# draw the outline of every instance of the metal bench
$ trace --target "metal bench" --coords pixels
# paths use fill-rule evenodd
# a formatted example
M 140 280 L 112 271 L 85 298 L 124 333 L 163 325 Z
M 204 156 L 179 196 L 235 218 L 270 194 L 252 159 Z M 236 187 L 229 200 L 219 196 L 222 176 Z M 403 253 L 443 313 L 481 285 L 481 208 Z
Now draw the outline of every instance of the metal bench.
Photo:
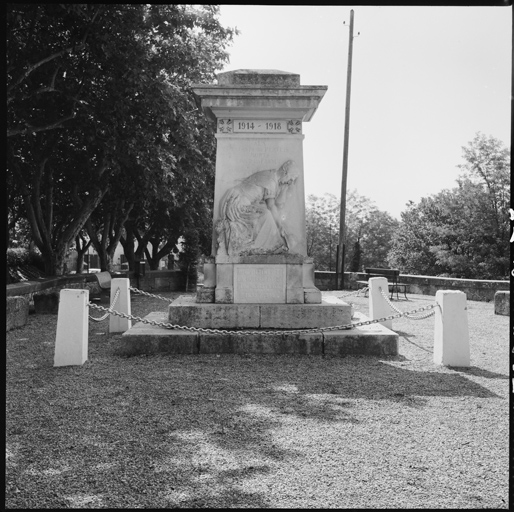
M 110 293 L 112 277 L 109 271 L 102 271 L 89 274 L 88 281 L 96 281 L 101 292 L 96 291 L 91 293 L 91 300 L 99 300 L 102 302 L 108 302 L 110 299 Z
M 106 271 L 102 271 L 102 272 L 95 273 L 93 274 L 94 276 L 97 280 L 99 285 L 102 290 L 109 290 L 110 292 L 111 284 L 111 276 L 110 272 Z
M 370 278 L 375 277 L 384 277 L 388 279 L 388 286 L 391 290 L 391 300 L 395 291 L 396 291 L 397 299 L 399 299 L 398 293 L 400 289 L 404 294 L 406 299 L 408 300 L 406 293 L 407 288 L 407 284 L 398 282 L 398 278 L 401 272 L 397 269 L 371 268 L 365 268 L 366 280 L 364 281 L 357 281 L 357 284 L 362 285 L 368 286 L 368 282 Z

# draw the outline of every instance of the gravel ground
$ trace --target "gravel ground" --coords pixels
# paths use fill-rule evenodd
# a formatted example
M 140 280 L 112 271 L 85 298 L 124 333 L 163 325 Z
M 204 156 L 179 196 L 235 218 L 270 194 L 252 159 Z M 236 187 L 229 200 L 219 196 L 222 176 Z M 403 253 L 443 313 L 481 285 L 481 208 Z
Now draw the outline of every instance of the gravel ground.
M 509 317 L 494 315 L 494 304 L 468 301 L 471 354 L 471 368 L 447 368 L 432 364 L 433 320 L 393 320 L 393 329 L 400 334 L 400 356 L 391 358 L 230 355 L 117 357 L 111 348 L 120 335 L 108 335 L 108 320 L 89 324 L 89 359 L 83 366 L 53 368 L 56 315 L 30 315 L 28 325 L 6 334 L 6 508 L 398 508 L 508 508 Z M 167 303 L 158 299 L 132 295 L 132 313 L 138 316 L 166 309 Z M 435 297 L 410 295 L 408 300 L 393 301 L 402 312 L 433 303 Z M 345 297 L 366 315 L 368 298 Z M 179 294 L 161 293 L 170 300 Z M 339 297 L 345 292 L 325 292 Z

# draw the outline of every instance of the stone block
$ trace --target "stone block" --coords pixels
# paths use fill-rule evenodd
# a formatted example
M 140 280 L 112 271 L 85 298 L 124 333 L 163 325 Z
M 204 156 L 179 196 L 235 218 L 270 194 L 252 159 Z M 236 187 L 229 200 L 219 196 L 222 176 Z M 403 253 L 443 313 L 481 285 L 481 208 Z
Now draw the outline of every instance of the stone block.
M 12 297 L 7 297 L 6 306 L 6 332 L 23 326 L 28 322 L 29 310 L 29 302 L 28 298 L 21 296 L 16 296 Z
M 115 347 L 118 353 L 127 355 L 148 354 L 162 352 L 196 354 L 252 353 L 259 354 L 297 354 L 340 357 L 351 355 L 385 356 L 398 354 L 398 335 L 379 324 L 356 327 L 350 330 L 344 330 L 320 332 L 316 331 L 300 334 L 280 332 L 276 335 L 263 332 L 255 332 L 239 335 L 235 332 L 227 334 L 198 333 L 180 330 L 171 330 L 161 326 L 152 326 L 140 322 L 122 335 L 122 341 Z M 145 319 L 165 321 L 165 313 L 152 313 Z M 368 318 L 356 312 L 356 321 L 364 321 Z
M 233 288 L 233 264 L 218 264 L 216 268 L 216 286 L 222 288 Z
M 338 303 L 332 303 L 324 302 L 320 304 L 298 304 L 276 305 L 261 305 L 261 312 L 260 327 L 264 329 L 270 328 L 287 329 L 304 329 L 345 325 L 351 323 L 351 306 L 339 300 Z
M 358 327 L 348 330 L 328 331 L 323 333 L 324 339 L 324 355 L 334 357 L 343 357 L 349 355 L 384 356 L 396 356 L 399 352 L 399 338 L 397 334 L 378 323 Z M 365 316 L 360 313 L 355 313 L 357 322 L 368 320 Z
M 350 305 L 334 297 L 329 298 L 321 304 L 235 304 L 201 303 L 195 302 L 195 298 L 190 296 L 181 296 L 171 303 L 168 309 L 168 320 L 171 324 L 192 327 L 219 329 L 296 329 L 315 328 L 350 324 L 351 320 L 352 310 Z
M 286 267 L 286 303 L 291 304 L 304 304 L 303 278 L 303 265 L 298 265 L 288 264 Z
M 121 340 L 114 342 L 113 351 L 116 355 L 131 356 L 143 354 L 165 353 L 172 354 L 198 354 L 198 333 L 191 331 L 184 330 L 168 329 L 164 327 L 138 322 L 121 336 Z M 167 316 L 165 312 L 154 312 L 146 316 L 144 320 L 167 323 Z
M 33 298 L 34 300 L 34 306 L 36 314 L 57 314 L 59 307 L 59 291 L 50 291 L 52 292 L 34 294 Z
M 215 303 L 215 287 L 206 287 L 203 285 L 198 285 L 196 293 L 196 303 Z
M 287 333 L 279 334 L 256 333 L 251 335 L 239 336 L 236 341 L 236 353 L 245 354 L 245 353 L 262 354 L 290 354 L 321 355 L 323 352 L 323 337 L 321 333 L 303 334 L 291 334 Z
M 494 310 L 495 314 L 499 315 L 510 316 L 510 291 L 496 291 L 494 298 Z
M 222 304 L 230 304 L 234 303 L 234 293 L 232 287 L 223 287 L 217 286 L 215 292 L 215 302 Z
M 196 303 L 194 297 L 186 296 L 181 296 L 171 303 L 168 309 L 168 321 L 173 324 L 182 326 L 221 329 L 258 328 L 260 321 L 260 315 L 258 306 L 254 305 L 240 304 Z
M 394 356 L 398 355 L 398 342 L 391 337 L 377 334 L 373 337 L 364 337 L 355 332 L 348 333 L 345 331 L 332 331 L 325 336 L 325 356 L 338 357 L 342 357 L 350 355 L 361 355 L 381 357 L 384 356 Z
M 213 354 L 236 353 L 238 340 L 236 336 L 230 335 L 216 335 L 205 333 L 201 333 L 199 336 L 199 354 Z
M 319 289 L 315 288 L 304 288 L 303 292 L 304 294 L 304 303 L 307 304 L 318 304 L 322 302 L 322 297 L 321 292 Z
M 287 265 L 279 264 L 234 264 L 234 303 L 286 303 L 286 281 Z

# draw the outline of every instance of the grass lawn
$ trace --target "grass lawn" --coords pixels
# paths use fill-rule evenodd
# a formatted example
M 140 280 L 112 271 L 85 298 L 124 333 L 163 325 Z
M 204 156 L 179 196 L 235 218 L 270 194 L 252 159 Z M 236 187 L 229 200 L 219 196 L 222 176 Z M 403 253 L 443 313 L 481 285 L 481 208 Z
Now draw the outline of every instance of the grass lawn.
M 509 432 L 509 317 L 494 315 L 494 304 L 468 301 L 471 357 L 471 368 L 448 368 L 432 364 L 434 320 L 393 320 L 393 330 L 400 334 L 400 356 L 388 358 L 352 357 L 334 359 L 311 356 L 208 355 L 166 355 L 119 357 L 112 350 L 120 335 L 108 335 L 108 320 L 89 323 L 89 359 L 83 366 L 53 368 L 57 315 L 30 315 L 27 326 L 6 333 L 6 508 L 272 508 L 508 508 Z M 168 309 L 166 301 L 132 294 L 132 313 L 137 316 Z M 393 301 L 404 312 L 435 302 L 435 297 L 409 294 L 409 300 Z M 347 297 L 359 311 L 367 314 L 367 297 Z M 174 298 L 177 293 L 162 293 L 163 297 Z M 92 309 L 91 314 L 99 318 L 103 314 Z M 326 292 L 340 297 L 346 292 Z

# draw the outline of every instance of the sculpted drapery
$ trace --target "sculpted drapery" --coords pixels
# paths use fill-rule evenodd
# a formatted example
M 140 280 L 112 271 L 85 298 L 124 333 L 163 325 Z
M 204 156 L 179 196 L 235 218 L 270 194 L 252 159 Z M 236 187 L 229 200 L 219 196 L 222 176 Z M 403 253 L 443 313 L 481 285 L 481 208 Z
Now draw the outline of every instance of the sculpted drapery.
M 288 190 L 294 186 L 298 177 L 298 173 L 292 160 L 288 160 L 277 169 L 260 171 L 256 172 L 228 190 L 220 203 L 220 216 L 216 226 L 218 249 L 218 255 L 263 254 L 274 254 L 288 251 L 293 244 L 292 236 L 288 231 L 282 217 L 281 212 L 287 200 Z

